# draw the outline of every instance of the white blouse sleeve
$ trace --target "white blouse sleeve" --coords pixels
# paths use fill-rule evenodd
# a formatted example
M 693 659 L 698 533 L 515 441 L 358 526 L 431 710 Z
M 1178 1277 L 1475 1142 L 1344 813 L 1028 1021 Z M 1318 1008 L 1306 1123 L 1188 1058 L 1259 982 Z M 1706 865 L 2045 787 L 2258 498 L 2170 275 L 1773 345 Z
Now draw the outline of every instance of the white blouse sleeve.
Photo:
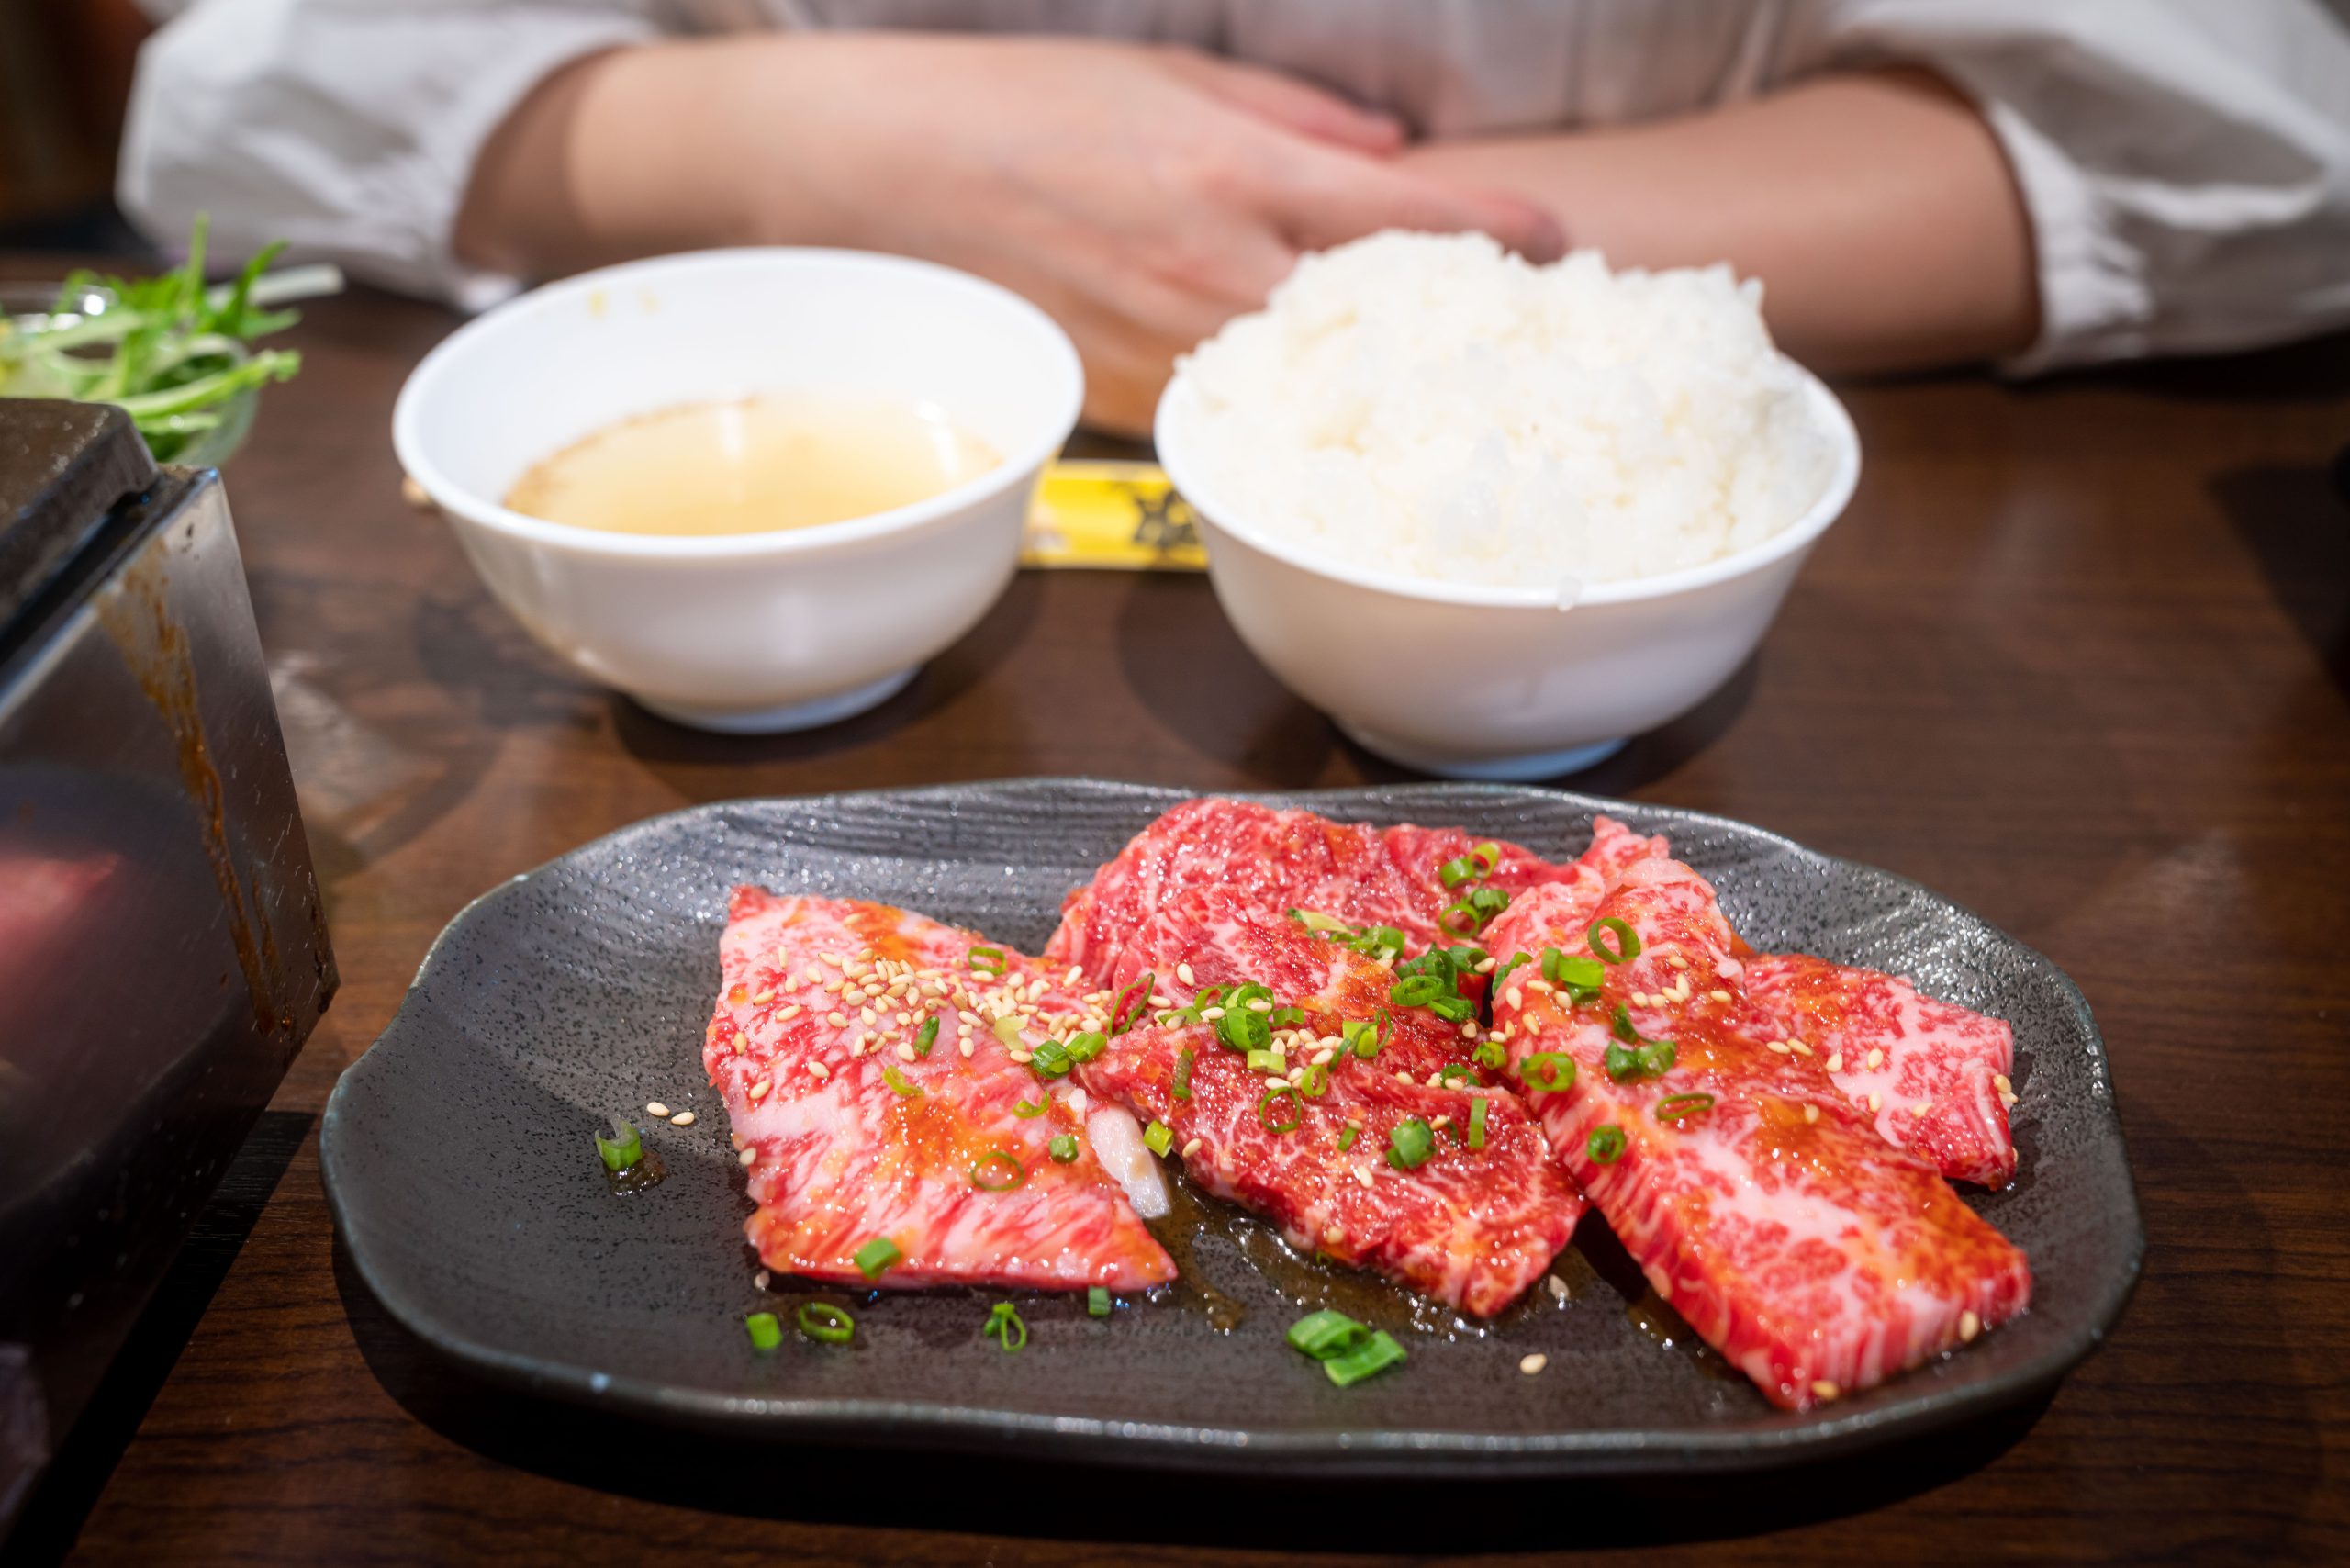
M 2041 340 L 2009 368 L 2022 373 L 2141 355 L 2222 351 L 2306 336 L 2350 320 L 2350 31 L 2318 0 L 1849 0 L 1835 10 L 1830 49 L 1840 63 L 1901 60 L 1930 66 L 1972 97 L 2003 146 L 2033 225 L 2042 314 Z
M 330 258 L 376 282 L 477 308 L 511 290 L 514 281 L 469 270 L 451 255 L 450 236 L 480 145 L 535 84 L 565 62 L 603 48 L 647 39 L 660 31 L 644 5 L 613 0 L 200 0 L 158 31 L 142 49 L 122 152 L 118 193 L 124 208 L 165 243 L 185 233 L 197 212 L 208 213 L 216 254 L 241 255 L 280 237 L 305 256 Z

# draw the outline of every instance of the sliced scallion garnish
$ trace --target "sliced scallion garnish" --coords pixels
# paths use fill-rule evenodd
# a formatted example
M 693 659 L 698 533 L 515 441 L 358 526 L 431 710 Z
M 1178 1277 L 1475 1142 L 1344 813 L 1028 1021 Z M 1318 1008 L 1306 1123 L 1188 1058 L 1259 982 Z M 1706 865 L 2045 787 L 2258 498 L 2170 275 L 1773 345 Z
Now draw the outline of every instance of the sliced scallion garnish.
M 1433 1153 L 1435 1142 L 1433 1134 L 1427 1123 L 1416 1117 L 1398 1123 L 1392 1130 L 1386 1159 L 1391 1167 L 1400 1170 L 1414 1170 L 1425 1163 Z
M 1304 1118 L 1302 1099 L 1293 1088 L 1281 1087 L 1268 1090 L 1259 1100 L 1257 1110 L 1259 1122 L 1267 1130 L 1279 1134 L 1292 1132 L 1302 1126 Z M 1286 1100 L 1286 1106 L 1277 1112 L 1274 1108 L 1275 1102 Z
M 986 1153 L 972 1164 L 968 1172 L 973 1184 L 985 1191 L 1001 1192 L 1017 1188 L 1025 1182 L 1025 1168 L 1015 1156 L 1002 1150 Z
M 598 1132 L 594 1140 L 602 1162 L 609 1171 L 619 1173 L 631 1169 L 643 1158 L 642 1137 L 634 1125 L 625 1121 L 616 1121 L 617 1137 L 609 1139 Z
M 1660 1123 L 1674 1123 L 1710 1110 L 1717 1102 L 1714 1094 L 1697 1092 L 1680 1093 L 1666 1097 L 1656 1103 L 1653 1114 Z
M 1335 1385 L 1346 1387 L 1403 1362 L 1407 1358 L 1404 1350 L 1384 1330 L 1372 1331 L 1367 1341 L 1322 1363 L 1326 1375 Z
M 849 1342 L 854 1333 L 854 1318 L 846 1308 L 825 1302 L 810 1302 L 800 1306 L 795 1315 L 796 1324 L 804 1336 L 823 1343 L 839 1344 Z
M 1315 1312 L 1291 1325 L 1284 1336 L 1292 1348 L 1316 1361 L 1326 1361 L 1351 1350 L 1370 1339 L 1371 1331 L 1363 1324 L 1337 1311 L 1325 1309 Z
M 763 1351 L 774 1350 L 781 1343 L 782 1332 L 778 1320 L 773 1313 L 763 1311 L 747 1315 L 744 1319 L 744 1328 L 755 1349 Z
M 1610 916 L 1596 920 L 1586 933 L 1586 944 L 1597 958 L 1610 966 L 1621 965 L 1638 957 L 1642 950 L 1642 945 L 1635 930 L 1622 919 Z M 1614 946 L 1601 941 L 1602 931 L 1613 934 L 1618 939 Z
M 1008 969 L 1006 956 L 1002 949 L 991 946 L 972 946 L 967 956 L 968 966 L 973 970 L 1000 979 Z
M 1029 1119 L 1044 1114 L 1049 1108 L 1050 1101 L 1047 1099 L 1034 1103 L 1024 1100 L 1014 1103 L 1013 1112 L 1016 1116 L 1025 1119 Z
M 995 1304 L 982 1330 L 983 1337 L 998 1338 L 1006 1352 L 1017 1352 L 1024 1347 L 1028 1337 L 1027 1327 L 1012 1303 L 1007 1301 Z
M 1529 1088 L 1541 1092 L 1560 1092 L 1573 1086 L 1578 1068 L 1572 1055 L 1556 1052 L 1539 1052 L 1528 1055 L 1520 1064 L 1520 1077 Z
M 1484 1147 L 1489 1102 L 1486 1096 L 1472 1096 L 1468 1132 L 1468 1146 L 1472 1150 L 1481 1149 Z
M 1106 1287 L 1095 1285 L 1089 1287 L 1087 1310 L 1090 1316 L 1097 1317 L 1106 1317 L 1111 1316 L 1113 1308 L 1112 1297 Z
M 882 1069 L 884 1081 L 895 1093 L 901 1097 L 920 1097 L 925 1092 L 921 1087 L 913 1083 L 893 1064 L 884 1063 Z
M 1144 1129 L 1143 1141 L 1153 1154 L 1163 1159 L 1169 1153 L 1172 1144 L 1172 1131 L 1164 1123 L 1155 1119 Z
M 1048 1145 L 1048 1156 L 1056 1162 L 1067 1164 L 1075 1161 L 1079 1151 L 1079 1141 L 1073 1134 L 1063 1134 L 1053 1138 Z
M 1621 1127 L 1610 1122 L 1593 1130 L 1586 1142 L 1587 1154 L 1594 1162 L 1602 1165 L 1611 1165 L 1620 1157 L 1626 1148 L 1627 1138 Z
M 914 1043 L 914 1048 L 918 1056 L 926 1058 L 935 1042 L 939 1032 L 940 1019 L 934 1014 L 926 1019 L 917 1034 Z
M 1192 1075 L 1195 1058 L 1192 1049 L 1187 1047 L 1180 1050 L 1169 1090 L 1176 1098 L 1187 1100 L 1192 1098 Z
M 904 1259 L 901 1250 L 892 1239 L 885 1236 L 875 1238 L 864 1244 L 854 1256 L 853 1261 L 861 1273 L 869 1281 L 878 1280 L 883 1272 Z

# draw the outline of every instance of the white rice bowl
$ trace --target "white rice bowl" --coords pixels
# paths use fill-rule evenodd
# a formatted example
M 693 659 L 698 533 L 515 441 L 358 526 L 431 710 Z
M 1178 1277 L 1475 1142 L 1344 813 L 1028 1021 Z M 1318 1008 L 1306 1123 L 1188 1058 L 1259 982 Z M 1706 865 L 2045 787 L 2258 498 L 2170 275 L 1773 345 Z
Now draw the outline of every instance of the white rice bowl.
M 1775 350 L 1761 318 L 1761 284 L 1737 281 L 1727 266 L 1612 274 L 1599 253 L 1581 251 L 1550 266 L 1532 266 L 1484 236 L 1388 232 L 1304 259 L 1260 312 L 1236 319 L 1180 366 L 1200 397 L 1192 458 L 1221 501 L 1276 540 L 1352 565 L 1440 581 L 1552 588 L 1569 603 L 1586 583 L 1627 580 L 1701 565 L 1759 544 L 1803 517 L 1821 497 L 1833 469 L 1833 446 L 1813 419 L 1802 373 Z

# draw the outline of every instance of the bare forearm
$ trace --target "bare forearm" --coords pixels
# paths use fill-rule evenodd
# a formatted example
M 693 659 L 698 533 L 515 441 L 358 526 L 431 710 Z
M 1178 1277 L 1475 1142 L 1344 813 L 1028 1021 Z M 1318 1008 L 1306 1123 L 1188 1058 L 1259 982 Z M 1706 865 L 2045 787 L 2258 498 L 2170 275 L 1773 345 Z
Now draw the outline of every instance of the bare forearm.
M 1995 357 L 2027 346 L 2037 331 L 2038 308 L 2030 227 L 1997 140 L 1967 103 L 1935 79 L 1913 72 L 1827 77 L 1746 105 L 1637 128 L 1429 145 L 1406 154 L 1426 172 L 1519 192 L 1552 208 L 1574 245 L 1600 248 L 1615 265 L 1652 267 L 1730 262 L 1740 273 L 1764 280 L 1766 315 L 1780 343 L 1807 363 L 1837 371 L 1894 369 Z

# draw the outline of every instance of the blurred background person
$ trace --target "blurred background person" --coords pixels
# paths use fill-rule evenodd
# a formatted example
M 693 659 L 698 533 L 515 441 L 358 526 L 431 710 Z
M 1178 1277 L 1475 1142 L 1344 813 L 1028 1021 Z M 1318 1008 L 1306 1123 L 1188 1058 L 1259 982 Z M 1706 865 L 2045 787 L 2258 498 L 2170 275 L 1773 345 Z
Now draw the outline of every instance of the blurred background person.
M 1824 370 L 1878 370 L 1990 359 L 2014 371 L 2270 343 L 2350 320 L 2350 34 L 2336 0 L 200 0 L 150 8 L 171 18 L 142 51 L 119 174 L 123 206 L 160 235 L 208 210 L 224 255 L 279 236 L 384 283 L 479 307 L 527 281 L 640 254 L 733 243 L 836 244 L 927 257 L 996 278 L 1051 310 L 1080 345 L 1095 422 L 1141 431 L 1175 355 L 1264 297 L 1301 254 L 1387 228 L 1485 230 L 1537 261 L 1591 245 L 1620 267 L 1728 263 L 1764 281 L 1769 321 L 1789 352 Z

